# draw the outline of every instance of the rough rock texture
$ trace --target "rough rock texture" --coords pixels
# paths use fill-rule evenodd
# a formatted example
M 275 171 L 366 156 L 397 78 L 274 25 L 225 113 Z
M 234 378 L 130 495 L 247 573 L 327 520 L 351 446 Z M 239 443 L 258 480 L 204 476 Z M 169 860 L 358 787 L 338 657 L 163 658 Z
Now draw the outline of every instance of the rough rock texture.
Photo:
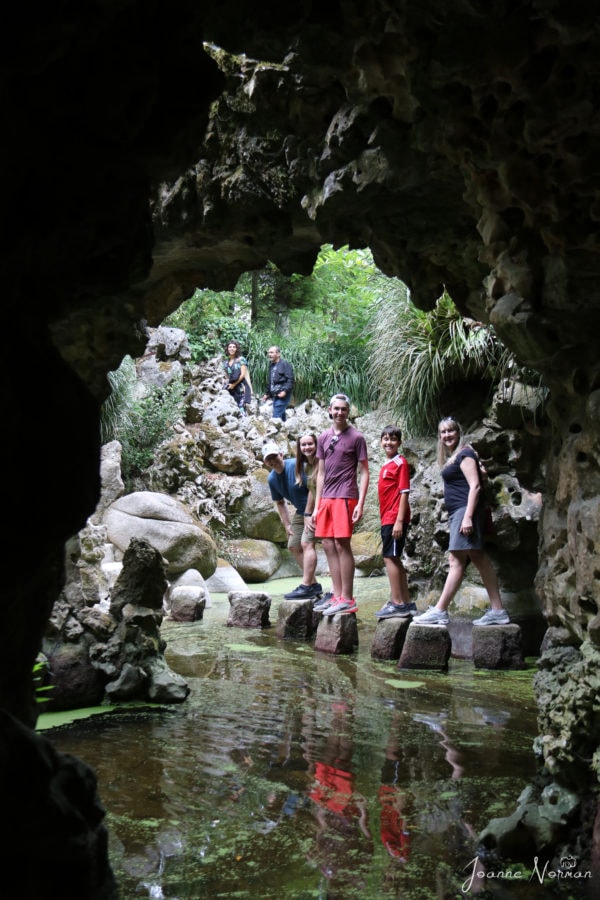
M 514 624 L 500 626 L 473 627 L 473 663 L 475 668 L 492 669 L 520 669 L 525 668 L 520 627 Z
M 47 681 L 52 687 L 48 695 L 48 710 L 70 709 L 99 704 L 106 694 L 114 700 L 155 699 L 158 692 L 163 702 L 180 703 L 189 693 L 189 688 L 180 676 L 170 670 L 163 658 L 165 643 L 160 634 L 164 596 L 167 588 L 164 561 L 160 553 L 147 542 L 133 537 L 124 555 L 120 572 L 111 590 L 101 596 L 97 581 L 89 579 L 95 590 L 85 594 L 74 580 L 55 603 L 42 644 L 43 653 L 47 666 Z M 90 527 L 83 534 L 95 533 L 102 530 Z M 100 566 L 94 566 L 95 578 L 101 570 Z
M 258 628 L 270 628 L 269 612 L 271 604 L 271 598 L 266 594 L 261 592 L 243 591 L 231 591 L 228 595 L 230 610 L 226 626 L 233 627 Z
M 401 654 L 408 628 L 412 620 L 412 616 L 406 617 L 395 617 L 378 621 L 371 645 L 371 658 L 381 660 L 398 660 Z
M 398 670 L 407 669 L 425 669 L 443 671 L 447 670 L 452 648 L 452 642 L 447 628 L 442 626 L 426 626 L 412 623 L 407 631 L 397 666 Z
M 314 634 L 315 626 L 312 600 L 300 601 L 294 601 L 282 600 L 278 608 L 278 617 L 275 627 L 275 633 L 278 638 L 289 640 L 309 640 Z
M 320 620 L 318 624 L 314 646 L 316 651 L 338 655 L 350 654 L 358 647 L 359 641 L 356 614 L 339 614 L 330 617 L 319 615 Z
M 120 3 L 32 4 L 11 7 L 11 31 L 2 59 L 5 134 L 2 151 L 4 313 L 15 334 L 27 334 L 27 352 L 48 385 L 31 432 L 5 435 L 5 506 L 15 517 L 4 553 L 9 560 L 21 558 L 23 533 L 28 535 L 28 567 L 8 567 L 3 584 L 3 626 L 8 636 L 0 664 L 0 704 L 30 728 L 36 720 L 31 670 L 62 582 L 64 545 L 86 522 L 99 497 L 99 405 L 107 393 L 106 373 L 143 349 L 142 319 L 154 326 L 197 286 L 231 287 L 240 273 L 271 259 L 286 271 L 308 272 L 322 242 L 371 247 L 382 270 L 405 280 L 417 305 L 431 306 L 444 283 L 463 312 L 492 324 L 524 363 L 540 371 L 550 389 L 552 433 L 548 442 L 536 586 L 552 626 L 567 630 L 582 658 L 598 654 L 600 360 L 597 337 L 600 316 L 598 162 L 599 38 L 595 8 L 561 0 L 438 3 L 406 0 L 283 5 L 276 3 L 124 0 Z M 572 813 L 591 841 L 599 781 L 589 757 L 557 755 L 541 735 L 540 746 L 567 782 L 578 772 L 589 813 Z M 2 414 L 9 426 L 22 421 L 25 393 L 17 389 L 23 350 L 19 341 L 11 341 L 3 353 Z M 28 897 L 60 895 L 60 885 L 74 885 L 71 857 L 55 852 L 53 868 L 36 867 Z M 106 866 L 78 868 L 76 897 L 109 897 L 114 887 Z M 540 728 L 548 727 L 560 708 L 561 677 L 549 655 L 546 688 L 540 694 Z M 230 60 L 223 73 L 202 47 L 203 38 L 241 54 L 242 81 Z M 229 89 L 207 131 L 210 104 L 225 85 Z M 52 518 L 51 527 L 31 529 L 33 508 Z M 80 830 L 102 850 L 98 833 L 81 817 Z M 59 815 L 52 823 L 52 836 L 68 835 Z M 584 723 L 598 747 L 596 722 Z M 50 454 L 44 436 L 61 437 Z M 29 776 L 21 780 L 23 796 L 32 789 Z M 37 849 L 25 840 L 30 858 Z

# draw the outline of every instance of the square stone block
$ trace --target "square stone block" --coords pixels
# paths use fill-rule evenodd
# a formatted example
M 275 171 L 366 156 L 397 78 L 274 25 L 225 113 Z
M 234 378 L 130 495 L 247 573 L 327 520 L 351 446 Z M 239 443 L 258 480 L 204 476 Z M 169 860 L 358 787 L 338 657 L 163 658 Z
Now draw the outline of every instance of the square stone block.
M 231 627 L 264 628 L 270 627 L 269 613 L 271 602 L 270 596 L 262 592 L 242 591 L 233 591 L 228 594 L 230 608 L 227 625 Z
M 372 659 L 389 660 L 398 660 L 402 651 L 409 625 L 413 619 L 409 617 L 395 617 L 378 620 L 371 646 L 371 655 Z
M 316 627 L 313 616 L 313 601 L 309 599 L 300 601 L 284 600 L 280 603 L 278 610 L 278 618 L 275 628 L 275 634 L 279 639 L 308 640 L 313 636 Z
M 318 626 L 315 641 L 315 650 L 338 655 L 352 653 L 358 646 L 358 635 L 356 613 L 340 614 L 330 617 L 323 616 Z
M 443 671 L 447 670 L 452 646 L 450 634 L 445 626 L 432 626 L 420 625 L 413 622 L 408 628 L 397 668 L 402 669 L 425 669 Z
M 473 663 L 475 668 L 496 669 L 524 669 L 525 665 L 522 648 L 521 629 L 516 623 L 507 625 L 473 626 Z

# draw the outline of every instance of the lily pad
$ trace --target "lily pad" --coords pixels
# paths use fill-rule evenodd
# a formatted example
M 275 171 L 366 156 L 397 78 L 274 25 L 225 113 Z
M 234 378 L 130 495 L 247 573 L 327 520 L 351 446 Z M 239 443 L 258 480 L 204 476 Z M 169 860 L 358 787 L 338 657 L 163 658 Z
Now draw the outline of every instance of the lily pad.
M 268 652 L 269 648 L 265 647 L 247 644 L 227 644 L 227 648 L 236 652 Z
M 386 679 L 385 683 L 393 687 L 404 689 L 409 689 L 416 688 L 424 686 L 425 683 L 420 681 L 403 680 L 397 679 Z

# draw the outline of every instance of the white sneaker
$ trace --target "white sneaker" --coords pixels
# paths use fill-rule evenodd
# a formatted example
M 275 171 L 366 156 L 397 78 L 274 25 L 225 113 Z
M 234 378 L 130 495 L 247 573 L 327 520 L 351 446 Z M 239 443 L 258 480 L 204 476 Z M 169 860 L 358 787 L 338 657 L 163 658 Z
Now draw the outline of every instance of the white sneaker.
M 447 625 L 449 622 L 448 612 L 440 610 L 435 607 L 429 607 L 426 612 L 413 618 L 412 624 L 427 625 Z
M 473 625 L 480 626 L 510 624 L 510 619 L 508 614 L 505 609 L 496 610 L 490 609 L 481 617 L 473 621 Z

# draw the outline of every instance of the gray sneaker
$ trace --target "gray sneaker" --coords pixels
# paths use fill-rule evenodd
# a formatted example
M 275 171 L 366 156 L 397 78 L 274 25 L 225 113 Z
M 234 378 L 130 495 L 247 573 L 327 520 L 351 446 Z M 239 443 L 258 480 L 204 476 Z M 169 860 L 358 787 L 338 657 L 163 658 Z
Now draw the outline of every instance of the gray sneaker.
M 449 618 L 447 612 L 439 610 L 435 607 L 429 607 L 427 611 L 420 615 L 414 617 L 411 624 L 435 626 L 444 626 L 449 624 Z
M 504 625 L 510 623 L 510 619 L 508 614 L 505 609 L 495 610 L 490 609 L 481 617 L 473 621 L 473 626 Z
M 313 611 L 317 612 L 321 612 L 330 605 L 333 598 L 332 592 L 326 592 L 321 599 L 317 600 L 313 605 Z
M 284 599 L 295 600 L 313 599 L 319 597 L 323 594 L 322 584 L 315 582 L 312 585 L 308 586 L 302 583 L 294 590 L 284 595 Z
M 379 610 L 375 614 L 378 619 L 397 617 L 406 617 L 417 612 L 416 604 L 412 602 L 401 604 L 396 604 L 390 600 Z

